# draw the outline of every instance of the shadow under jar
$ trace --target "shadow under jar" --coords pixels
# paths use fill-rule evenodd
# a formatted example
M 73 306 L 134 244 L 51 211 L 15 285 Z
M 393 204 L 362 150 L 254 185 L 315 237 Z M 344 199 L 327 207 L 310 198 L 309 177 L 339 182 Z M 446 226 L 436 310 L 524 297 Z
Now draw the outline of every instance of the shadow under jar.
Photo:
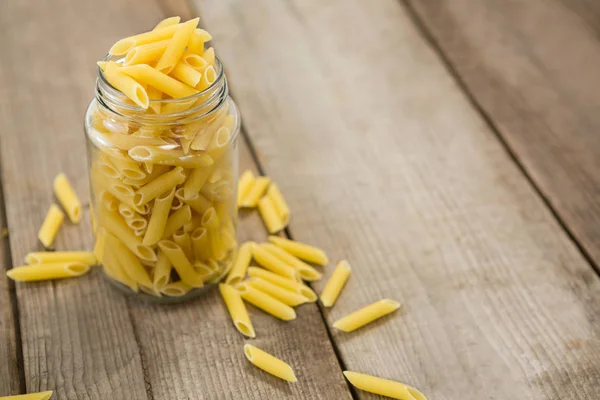
M 87 140 L 91 196 L 91 212 L 97 253 L 107 277 L 117 288 L 141 298 L 157 302 L 177 302 L 195 297 L 221 281 L 229 271 L 237 248 L 236 234 L 237 216 L 236 198 L 238 159 L 237 140 L 240 128 L 240 117 L 237 106 L 229 96 L 227 82 L 221 62 L 216 58 L 215 65 L 216 77 L 211 86 L 196 95 L 179 99 L 151 100 L 148 110 L 140 108 L 107 82 L 100 68 L 98 74 L 95 99 L 90 103 L 85 116 L 85 132 Z

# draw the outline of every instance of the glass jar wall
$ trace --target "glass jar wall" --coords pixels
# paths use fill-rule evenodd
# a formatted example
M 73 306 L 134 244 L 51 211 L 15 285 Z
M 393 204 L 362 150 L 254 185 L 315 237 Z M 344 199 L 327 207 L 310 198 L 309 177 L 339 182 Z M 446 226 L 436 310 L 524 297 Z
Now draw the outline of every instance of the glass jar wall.
M 148 110 L 139 108 L 108 83 L 100 69 L 96 87 L 96 96 L 89 106 L 84 119 L 88 150 L 92 214 L 97 253 L 107 277 L 120 289 L 154 301 L 171 302 L 191 298 L 220 281 L 228 272 L 237 248 L 236 236 L 237 208 L 235 199 L 238 155 L 237 144 L 240 122 L 238 109 L 228 94 L 227 82 L 220 61 L 215 60 L 216 80 L 208 89 L 188 98 L 151 100 Z

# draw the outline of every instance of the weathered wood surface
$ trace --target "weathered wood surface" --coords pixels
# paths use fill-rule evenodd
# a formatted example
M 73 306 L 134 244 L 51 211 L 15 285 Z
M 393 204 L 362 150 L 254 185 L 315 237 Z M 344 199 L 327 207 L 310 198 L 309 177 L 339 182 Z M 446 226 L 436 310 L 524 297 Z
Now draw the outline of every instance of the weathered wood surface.
M 584 0 L 480 1 L 470 0 L 408 1 L 473 97 L 491 119 L 504 140 L 576 239 L 590 256 L 596 265 L 600 266 L 600 154 L 600 93 L 597 89 L 600 84 L 600 2 Z
M 403 311 L 354 334 L 334 334 L 347 368 L 407 382 L 420 388 L 433 399 L 596 399 L 600 397 L 600 320 L 600 280 L 469 101 L 417 29 L 403 5 L 396 0 L 294 1 L 194 0 L 227 67 L 234 94 L 243 111 L 245 126 L 269 175 L 278 181 L 293 210 L 292 234 L 295 238 L 324 246 L 335 260 L 345 257 L 355 266 L 349 284 L 333 309 L 326 314 L 329 323 L 367 303 L 385 296 L 404 302 Z M 590 169 L 596 164 L 585 158 L 581 161 Z M 541 145 L 531 141 L 532 152 Z M 361 398 L 373 398 L 359 392 Z

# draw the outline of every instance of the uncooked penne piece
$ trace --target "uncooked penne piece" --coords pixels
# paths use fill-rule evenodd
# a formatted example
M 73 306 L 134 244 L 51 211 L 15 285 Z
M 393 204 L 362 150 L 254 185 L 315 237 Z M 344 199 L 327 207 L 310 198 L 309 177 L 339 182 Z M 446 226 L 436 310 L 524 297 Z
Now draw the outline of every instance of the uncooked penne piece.
M 81 203 L 76 194 L 73 188 L 69 182 L 65 174 L 61 173 L 54 179 L 54 191 L 56 196 L 72 222 L 77 224 L 81 219 Z
M 162 237 L 163 239 L 167 239 L 173 235 L 185 225 L 192 218 L 191 209 L 189 205 L 185 205 L 185 206 L 176 211 L 169 216 L 166 223 Z
M 211 158 L 216 161 L 222 157 L 226 150 L 228 150 L 231 137 L 231 130 L 224 126 L 218 129 L 211 140 L 207 148 L 207 151 Z
M 202 29 L 196 29 L 193 33 L 188 44 L 188 51 L 198 55 L 202 56 L 204 52 L 204 43 L 212 40 L 212 36 L 206 31 Z
M 231 285 L 235 285 L 243 280 L 246 274 L 246 271 L 249 265 L 252 258 L 252 248 L 255 243 L 253 242 L 245 242 L 239 249 L 237 255 L 230 272 L 225 282 Z
M 317 300 L 317 296 L 313 290 L 307 286 L 295 280 L 286 278 L 264 269 L 256 267 L 249 267 L 247 272 L 250 277 L 254 277 L 261 278 L 285 289 L 296 292 L 302 295 L 310 302 L 314 302 Z
M 202 220 L 202 225 L 207 231 L 211 252 L 213 257 L 217 259 L 222 259 L 225 254 L 222 241 L 223 239 L 221 235 L 220 228 L 220 222 L 216 213 L 214 207 L 210 207 L 203 215 Z
M 186 232 L 181 229 L 171 236 L 173 236 L 173 241 L 179 245 L 182 249 L 189 260 L 193 260 L 194 257 L 191 240 L 189 233 Z
M 93 265 L 97 263 L 97 258 L 93 252 L 79 251 L 63 252 L 59 251 L 57 252 L 32 252 L 27 254 L 25 258 L 26 263 L 32 265 L 37 264 L 61 262 L 66 262 L 77 261 L 89 265 Z
M 109 61 L 106 65 L 104 71 L 104 75 L 110 84 L 124 94 L 136 104 L 143 109 L 147 109 L 149 105 L 149 98 L 145 88 L 137 81 L 130 76 L 121 72 L 121 70 L 114 61 Z
M 187 49 L 181 59 L 181 60 L 201 73 L 207 66 L 208 68 L 208 63 L 200 55 L 192 53 Z
M 149 288 L 153 288 L 152 282 L 147 272 L 138 258 L 118 238 L 116 238 L 112 241 L 110 251 L 114 252 L 115 255 L 126 275 L 140 285 Z
M 203 153 L 186 154 L 181 150 L 170 149 L 170 150 L 159 147 L 145 146 L 136 146 L 128 151 L 129 156 L 133 159 L 139 162 L 148 162 L 152 164 L 178 166 L 186 168 L 194 168 L 210 166 L 214 163 L 213 159 L 210 154 Z
M 193 287 L 182 281 L 178 282 L 170 283 L 165 286 L 161 293 L 172 297 L 179 297 L 183 296 L 189 292 Z
M 170 261 L 163 252 L 159 249 L 155 270 L 154 268 L 153 282 L 153 286 L 155 290 L 162 292 L 163 290 L 169 282 L 172 265 Z
M 104 270 L 109 277 L 122 284 L 128 287 L 133 291 L 137 293 L 139 289 L 137 282 L 130 278 L 125 272 L 120 262 L 117 257 L 115 252 L 111 250 L 116 244 L 117 239 L 113 235 L 106 233 L 106 243 L 105 252 L 103 256 L 103 262 Z
M 44 391 L 46 392 L 33 393 L 21 395 L 17 395 L 2 397 L 0 397 L 0 400 L 48 400 L 52 397 L 53 391 Z
M 290 219 L 290 211 L 286 201 L 281 193 L 277 184 L 273 182 L 268 188 L 267 195 L 271 200 L 278 214 L 282 221 L 284 226 L 288 224 Z
M 243 282 L 236 285 L 236 289 L 240 292 L 242 298 L 246 301 L 269 314 L 274 316 L 279 319 L 286 321 L 292 320 L 296 318 L 296 314 L 294 309 L 280 301 L 269 295 L 244 282 Z
M 192 67 L 180 60 L 174 67 L 170 73 L 171 76 L 188 85 L 194 87 L 199 83 L 202 77 L 201 73 Z M 191 139 L 190 142 L 191 145 Z
M 256 334 L 246 309 L 239 292 L 234 288 L 227 284 L 219 284 L 219 290 L 231 317 L 234 325 L 239 332 L 248 337 L 254 338 Z
M 199 18 L 196 18 L 179 25 L 162 56 L 159 60 L 156 66 L 157 70 L 166 74 L 170 73 L 183 54 L 190 39 L 199 22 Z
M 297 279 L 298 275 L 295 269 L 291 266 L 285 263 L 281 260 L 268 251 L 260 245 L 256 244 L 252 246 L 252 250 L 253 256 L 257 263 L 267 269 L 279 275 L 289 278 L 293 279 Z
M 171 190 L 156 197 L 145 234 L 143 240 L 143 245 L 154 245 L 162 238 L 168 218 L 175 191 L 174 186 Z
M 285 304 L 294 307 L 307 302 L 307 298 L 300 294 L 283 288 L 272 283 L 266 280 L 259 278 L 252 278 L 248 280 L 248 284 L 253 287 L 271 296 Z
M 265 192 L 270 182 L 270 178 L 259 176 L 261 177 L 257 177 L 248 192 L 242 200 L 240 205 L 241 207 L 252 208 L 257 206 L 258 202 Z
M 7 271 L 7 276 L 16 281 L 36 281 L 54 279 L 71 278 L 83 275 L 89 271 L 90 265 L 79 262 L 59 262 L 55 263 L 40 264 L 15 267 Z
M 143 244 L 141 238 L 136 236 L 134 232 L 129 227 L 118 213 L 102 208 L 98 209 L 99 217 L 99 223 L 106 229 L 107 233 L 110 233 L 119 239 L 135 254 L 143 260 L 150 261 L 156 261 L 156 253 L 148 246 Z M 111 248 L 111 246 L 106 247 Z
M 322 304 L 326 307 L 331 307 L 335 303 L 345 284 L 350 275 L 351 271 L 350 266 L 346 260 L 341 260 L 338 264 L 336 268 L 331 276 L 327 282 L 323 291 L 320 296 Z
M 155 60 L 161 57 L 170 41 L 171 40 L 164 40 L 157 42 L 151 43 L 135 47 L 129 50 L 124 60 L 123 65 L 126 66 L 141 64 L 146 64 Z
M 94 246 L 93 253 L 99 263 L 103 263 L 103 257 L 105 249 L 105 246 L 106 232 L 104 228 L 100 228 L 97 232 L 96 237 L 96 241 Z
M 56 204 L 52 204 L 49 209 L 46 216 L 44 221 L 38 233 L 38 237 L 41 243 L 47 248 L 51 247 L 58 232 L 64 220 L 64 214 Z
M 210 66 L 214 65 L 215 61 L 215 55 L 214 48 L 210 47 L 207 49 L 206 49 L 202 57 L 203 57 L 209 66 Z
M 200 194 L 198 194 L 191 199 L 184 198 L 183 201 L 189 205 L 194 211 L 200 215 L 202 215 L 213 205 L 205 197 Z
M 176 25 L 170 25 L 163 28 L 125 38 L 120 40 L 113 45 L 109 51 L 109 54 L 114 55 L 120 55 L 125 54 L 133 47 L 168 39 L 171 39 L 177 30 L 179 25 Z
M 202 287 L 204 283 L 201 276 L 196 272 L 182 250 L 175 242 L 167 240 L 162 240 L 158 242 L 159 248 L 163 251 L 177 272 L 183 282 L 192 287 Z
M 173 17 L 169 17 L 164 19 L 157 24 L 153 30 L 154 31 L 159 30 L 166 27 L 179 24 L 179 23 L 181 19 L 178 15 Z
M 255 177 L 251 170 L 246 170 L 240 177 L 238 182 L 237 201 L 237 205 L 240 206 L 243 198 L 245 197 L 254 183 Z
M 201 167 L 199 168 L 195 168 L 190 174 L 185 182 L 183 189 L 184 200 L 191 200 L 198 196 L 201 188 L 207 180 L 208 176 L 212 173 L 212 168 Z
M 396 310 L 401 306 L 399 302 L 388 299 L 383 299 L 369 305 L 356 311 L 341 319 L 340 319 L 333 324 L 334 327 L 345 332 L 351 332 L 384 316 Z
M 134 203 L 139 205 L 146 204 L 160 195 L 168 192 L 176 186 L 184 182 L 185 178 L 182 167 L 177 167 L 172 170 L 161 175 L 137 190 L 134 197 Z
M 250 344 L 244 344 L 244 353 L 247 358 L 252 364 L 266 372 L 279 378 L 291 382 L 297 382 L 297 379 L 290 365 L 266 352 Z
M 307 264 L 279 247 L 270 243 L 265 243 L 260 245 L 263 248 L 269 252 L 273 255 L 281 260 L 288 265 L 292 266 L 298 273 L 301 279 L 308 281 L 314 281 L 322 279 L 322 274 L 313 267 Z
M 195 89 L 173 78 L 168 75 L 157 70 L 146 64 L 140 64 L 138 65 L 131 65 L 118 68 L 118 71 L 133 78 L 141 84 L 146 84 L 155 88 L 165 93 L 173 98 L 178 98 L 189 97 L 199 92 Z
M 329 261 L 324 251 L 313 246 L 299 242 L 275 236 L 270 236 L 269 241 L 274 244 L 300 259 L 318 265 L 327 265 Z
M 355 387 L 361 390 L 399 400 L 428 400 L 421 392 L 414 388 L 403 383 L 361 373 L 349 371 L 344 371 L 343 373 L 350 383 Z
M 192 244 L 194 256 L 195 260 L 207 260 L 211 255 L 210 246 L 208 236 L 207 229 L 203 227 L 198 227 L 192 232 L 191 237 Z
M 284 229 L 285 225 L 282 219 L 276 209 L 271 197 L 265 196 L 259 200 L 258 205 L 258 209 L 264 223 L 269 233 L 272 234 L 276 233 Z

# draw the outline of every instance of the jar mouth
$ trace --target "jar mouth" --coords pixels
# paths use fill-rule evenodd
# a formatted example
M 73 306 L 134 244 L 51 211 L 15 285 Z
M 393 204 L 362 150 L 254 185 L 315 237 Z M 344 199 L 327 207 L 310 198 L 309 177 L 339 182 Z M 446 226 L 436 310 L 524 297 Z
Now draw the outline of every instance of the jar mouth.
M 149 99 L 149 106 L 147 110 L 127 101 L 129 99 L 120 91 L 111 85 L 106 78 L 102 69 L 98 66 L 98 73 L 96 85 L 96 99 L 110 110 L 124 117 L 139 120 L 148 119 L 154 121 L 169 121 L 175 119 L 194 119 L 208 116 L 222 105 L 227 99 L 229 94 L 227 81 L 221 60 L 215 55 L 214 67 L 216 75 L 215 80 L 205 89 L 188 97 L 163 99 Z M 173 108 L 173 112 L 156 114 L 147 112 L 152 109 L 152 105 L 169 105 Z M 102 61 L 111 61 L 120 62 L 124 60 L 125 56 L 113 56 L 107 53 Z

